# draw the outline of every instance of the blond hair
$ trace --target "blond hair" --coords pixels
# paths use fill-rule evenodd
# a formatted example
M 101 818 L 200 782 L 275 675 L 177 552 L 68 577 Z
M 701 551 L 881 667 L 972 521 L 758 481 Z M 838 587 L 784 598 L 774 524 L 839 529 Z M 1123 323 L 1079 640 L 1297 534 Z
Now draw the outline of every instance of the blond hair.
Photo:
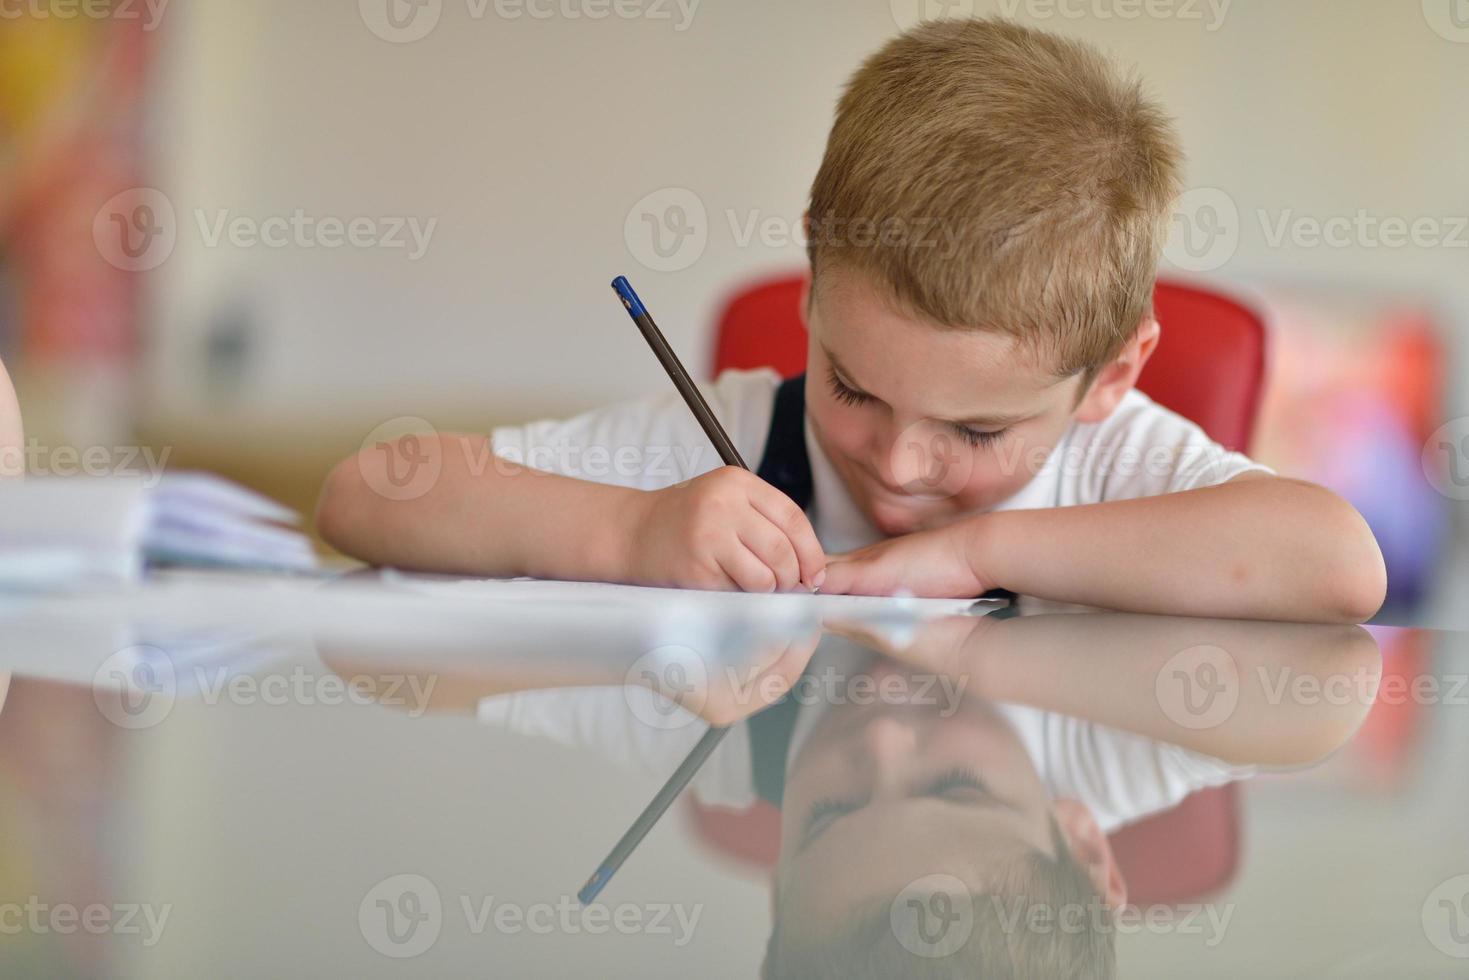
M 875 279 L 897 306 L 945 328 L 995 330 L 1013 337 L 1058 377 L 1094 373 L 1113 358 L 1151 311 L 1151 296 L 1170 211 L 1180 188 L 1180 153 L 1169 118 L 1090 46 L 996 18 L 925 22 L 889 42 L 858 69 L 843 95 L 811 196 L 808 250 L 814 279 L 834 264 Z

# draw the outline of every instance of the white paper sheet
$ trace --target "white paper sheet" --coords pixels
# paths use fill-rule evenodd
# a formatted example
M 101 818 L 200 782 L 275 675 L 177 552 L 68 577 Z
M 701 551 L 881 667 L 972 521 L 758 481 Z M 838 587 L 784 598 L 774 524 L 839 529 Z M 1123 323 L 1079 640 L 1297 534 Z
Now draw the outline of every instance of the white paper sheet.
M 524 578 L 438 581 L 413 578 L 413 587 L 438 593 L 517 603 L 561 603 L 591 609 L 609 604 L 654 609 L 685 608 L 733 616 L 759 616 L 763 611 L 775 615 L 797 612 L 820 617 L 924 619 L 965 614 L 983 614 L 1005 606 L 1005 601 L 968 598 L 920 598 L 908 596 L 870 596 L 794 593 L 757 593 L 660 588 L 596 582 L 562 581 Z

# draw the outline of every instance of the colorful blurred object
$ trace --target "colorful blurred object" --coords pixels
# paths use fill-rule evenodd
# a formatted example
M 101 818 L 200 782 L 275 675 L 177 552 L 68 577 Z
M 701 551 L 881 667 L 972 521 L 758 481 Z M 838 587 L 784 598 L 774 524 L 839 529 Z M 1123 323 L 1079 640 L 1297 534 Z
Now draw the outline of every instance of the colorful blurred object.
M 106 261 L 93 241 L 93 221 L 109 199 L 143 183 L 142 125 L 145 77 L 151 38 L 139 19 L 113 16 L 57 17 L 22 15 L 0 20 L 0 276 L 6 281 L 0 299 L 9 308 L 0 313 L 0 352 L 23 361 L 24 374 L 43 377 L 53 374 L 73 382 L 57 389 L 57 398 L 84 398 L 74 382 L 96 373 L 126 374 L 137 349 L 139 278 Z M 58 414 L 75 417 L 63 407 Z
M 1272 366 L 1254 455 L 1283 474 L 1314 481 L 1341 494 L 1363 514 L 1377 538 L 1388 568 L 1388 610 L 1410 610 L 1422 600 L 1447 538 L 1448 503 L 1424 477 L 1420 453 L 1425 441 L 1441 421 L 1445 352 L 1430 315 L 1420 310 L 1371 309 L 1371 304 L 1355 303 L 1349 307 L 1297 293 L 1273 295 Z

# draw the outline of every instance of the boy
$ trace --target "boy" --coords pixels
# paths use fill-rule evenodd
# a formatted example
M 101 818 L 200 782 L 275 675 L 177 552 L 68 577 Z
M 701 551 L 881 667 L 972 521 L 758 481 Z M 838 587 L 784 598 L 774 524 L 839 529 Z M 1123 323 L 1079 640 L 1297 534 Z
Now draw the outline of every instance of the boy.
M 1160 337 L 1150 301 L 1170 207 L 1180 188 L 1178 147 L 1167 119 L 1090 47 L 997 19 L 928 22 L 895 39 L 862 66 L 844 94 L 811 195 L 808 372 L 783 385 L 772 371 L 728 372 L 714 383 L 708 399 L 746 459 L 760 459 L 759 477 L 719 464 L 684 404 L 672 392 L 570 419 L 495 430 L 491 437 L 445 436 L 426 441 L 438 477 L 412 500 L 391 492 L 395 454 L 417 459 L 424 446 L 393 443 L 344 462 L 329 477 L 317 516 L 323 537 L 342 550 L 374 563 L 496 576 L 527 575 L 702 588 L 973 595 L 994 587 L 1055 600 L 1138 612 L 1356 622 L 1375 613 L 1386 591 L 1382 557 L 1364 521 L 1347 503 L 1320 487 L 1287 479 L 1211 442 L 1197 426 L 1153 403 L 1132 386 Z

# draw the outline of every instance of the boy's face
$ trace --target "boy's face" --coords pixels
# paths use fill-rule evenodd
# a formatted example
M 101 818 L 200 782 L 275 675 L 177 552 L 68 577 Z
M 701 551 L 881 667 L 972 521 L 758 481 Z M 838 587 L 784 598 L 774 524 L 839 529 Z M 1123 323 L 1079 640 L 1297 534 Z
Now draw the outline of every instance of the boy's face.
M 943 524 L 961 515 L 991 508 L 1027 485 L 1078 413 L 1081 377 L 1058 380 L 999 332 L 944 330 L 899 312 L 862 277 L 841 268 L 830 268 L 817 279 L 809 308 L 810 341 L 805 398 L 816 438 L 867 519 L 889 537 Z
M 820 720 L 792 764 L 787 778 L 781 818 L 781 890 L 814 920 L 839 920 L 842 910 L 873 895 L 896 894 L 912 879 L 940 868 L 978 885 L 987 879 L 996 865 L 1034 850 L 1052 855 L 1049 819 L 1051 801 L 1034 766 L 1015 733 L 987 700 L 963 695 L 954 703 L 856 703 L 836 705 Z M 898 667 L 877 660 L 867 672 L 877 684 Z

